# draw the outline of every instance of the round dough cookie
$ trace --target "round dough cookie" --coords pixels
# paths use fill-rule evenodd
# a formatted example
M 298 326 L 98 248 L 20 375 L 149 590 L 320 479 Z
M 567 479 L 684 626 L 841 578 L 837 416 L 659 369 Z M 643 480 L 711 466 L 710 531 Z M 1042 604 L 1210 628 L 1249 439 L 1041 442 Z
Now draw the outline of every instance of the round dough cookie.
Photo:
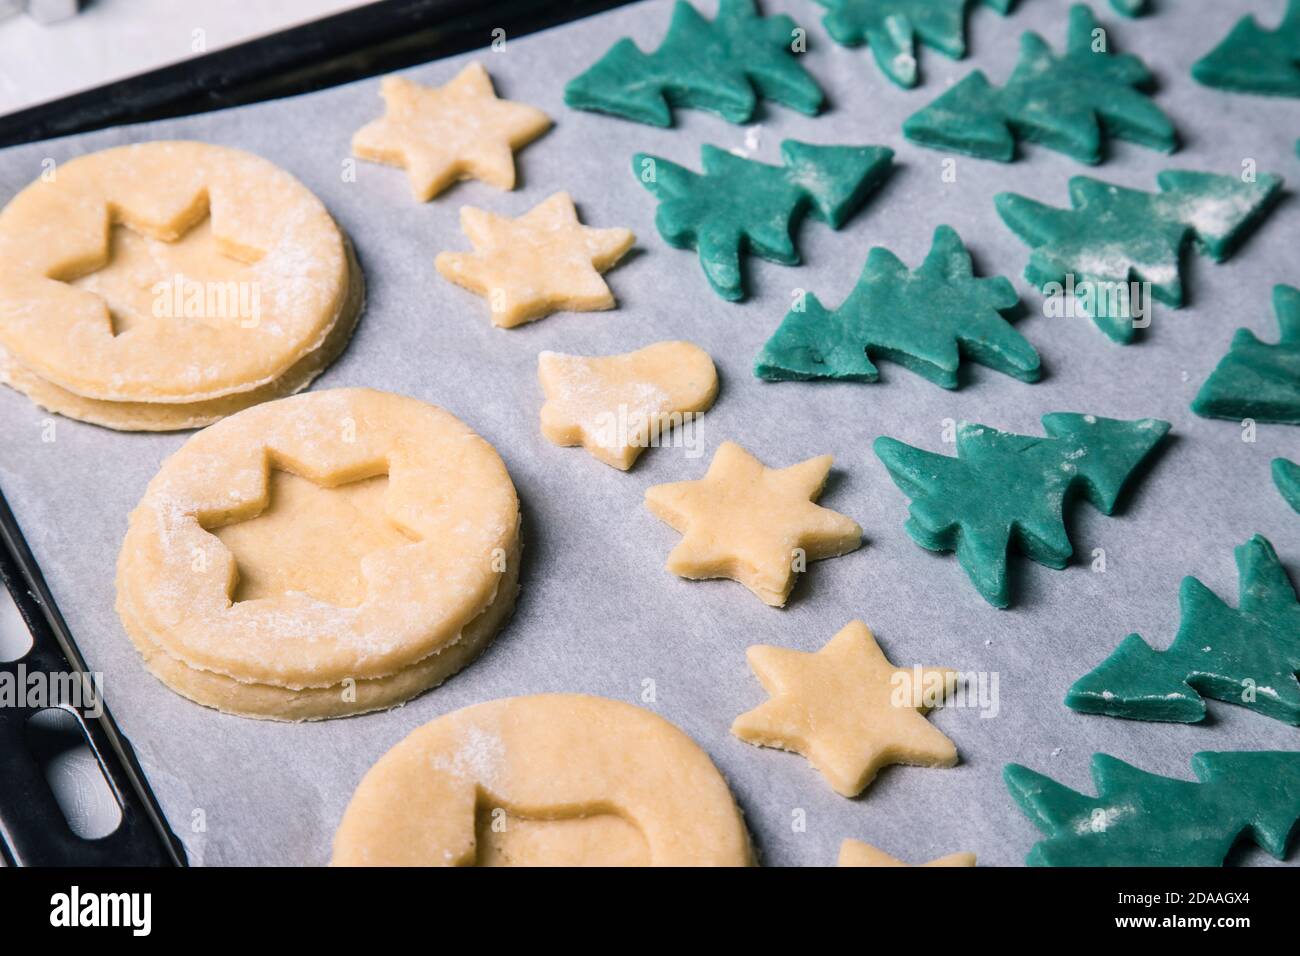
M 362 293 L 344 236 L 320 201 L 295 178 L 264 159 L 240 150 L 194 142 L 153 142 L 111 149 L 70 160 L 19 193 L 0 214 L 0 346 L 8 355 L 9 379 L 21 387 L 38 378 L 55 391 L 41 393 L 76 414 L 76 401 L 196 405 L 274 386 L 282 392 L 311 377 L 313 352 L 319 369 L 339 347 L 336 325 L 354 322 Z
M 235 713 L 289 719 L 335 716 L 393 705 L 446 678 L 488 642 L 514 606 L 520 545 L 518 500 L 505 466 L 490 445 L 448 412 L 414 399 L 367 389 L 339 389 L 299 395 L 246 409 L 195 435 L 164 463 L 132 515 L 117 565 L 118 611 L 129 634 L 156 675 L 186 697 Z
M 752 852 L 743 819 L 725 781 L 704 751 L 679 729 L 653 713 L 625 703 L 587 695 L 545 694 L 491 701 L 455 711 L 417 729 L 388 752 L 365 775 L 346 810 L 335 837 L 332 865 L 647 865 L 672 866 L 752 864 Z

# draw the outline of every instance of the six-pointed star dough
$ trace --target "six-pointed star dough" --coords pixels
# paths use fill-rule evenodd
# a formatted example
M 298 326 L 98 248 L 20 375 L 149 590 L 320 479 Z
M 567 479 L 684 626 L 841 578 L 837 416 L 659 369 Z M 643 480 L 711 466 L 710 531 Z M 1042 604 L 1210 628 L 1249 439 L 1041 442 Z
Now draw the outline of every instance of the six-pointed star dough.
M 746 659 L 771 699 L 734 720 L 731 731 L 745 742 L 797 752 L 805 756 L 839 794 L 852 797 L 864 791 L 882 767 L 892 764 L 946 767 L 958 762 L 954 743 L 925 719 L 924 712 L 947 696 L 955 684 L 955 672 L 941 668 L 897 669 L 887 660 L 864 623 L 853 620 L 815 654 L 762 645 L 750 646 Z
M 845 839 L 841 845 L 838 860 L 838 867 L 974 867 L 976 863 L 976 855 L 970 852 L 956 852 L 922 864 L 908 864 L 864 842 L 852 839 Z
M 511 219 L 469 206 L 461 208 L 461 226 L 474 247 L 474 253 L 439 253 L 435 266 L 445 278 L 489 299 L 493 325 L 510 328 L 545 316 L 557 311 L 593 311 L 613 308 L 615 301 L 601 274 L 616 263 L 636 241 L 632 232 L 623 228 L 597 229 L 581 225 L 569 193 L 556 193 L 519 218 Z
M 551 119 L 533 106 L 496 98 L 489 74 L 479 62 L 471 63 L 446 85 L 432 89 L 394 75 L 383 78 L 380 92 L 385 101 L 385 115 L 358 130 L 351 143 L 354 154 L 360 158 L 405 168 L 416 198 L 426 202 L 459 179 L 475 178 L 506 191 L 515 187 L 514 150 L 526 145 L 550 128 Z
M 686 578 L 697 579 L 725 577 L 740 582 L 770 606 L 784 606 L 793 586 L 796 563 L 841 555 L 859 548 L 862 529 L 851 518 L 812 503 L 824 486 L 833 459 L 827 454 L 781 469 L 769 469 L 733 441 L 721 444 L 703 479 L 651 486 L 644 494 L 648 510 L 685 535 L 666 560 L 667 570 Z

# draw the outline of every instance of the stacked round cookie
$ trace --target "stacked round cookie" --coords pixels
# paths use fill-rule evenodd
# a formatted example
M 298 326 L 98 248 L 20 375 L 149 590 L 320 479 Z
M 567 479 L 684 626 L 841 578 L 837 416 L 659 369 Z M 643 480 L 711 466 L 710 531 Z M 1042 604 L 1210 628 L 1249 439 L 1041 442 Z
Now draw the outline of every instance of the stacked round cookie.
M 364 300 L 364 280 L 349 243 L 320 200 L 292 176 L 262 158 L 240 150 L 195 142 L 150 142 L 84 155 L 52 169 L 16 196 L 0 214 L 0 379 L 51 411 L 116 429 L 157 431 L 200 427 L 256 403 L 292 394 L 307 386 L 346 347 Z
M 309 393 L 248 408 L 194 435 L 162 465 L 130 519 L 117 570 L 117 608 L 127 632 L 154 674 L 175 691 L 199 703 L 244 716 L 291 720 L 326 718 L 390 707 L 432 687 L 468 663 L 491 639 L 514 607 L 521 544 L 517 495 L 506 469 L 493 447 L 448 412 L 414 399 L 366 389 L 341 389 Z

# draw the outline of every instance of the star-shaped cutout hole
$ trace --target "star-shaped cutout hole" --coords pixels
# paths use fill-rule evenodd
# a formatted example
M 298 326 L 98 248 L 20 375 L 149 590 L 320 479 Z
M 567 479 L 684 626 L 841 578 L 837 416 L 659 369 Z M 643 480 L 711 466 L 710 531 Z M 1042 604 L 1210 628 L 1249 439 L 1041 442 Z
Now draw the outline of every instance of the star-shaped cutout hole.
M 458 180 L 474 178 L 506 191 L 514 188 L 516 178 L 513 151 L 534 140 L 551 127 L 550 117 L 534 107 L 497 98 L 489 74 L 480 63 L 471 63 L 447 84 L 433 89 L 399 77 L 384 77 L 380 91 L 385 103 L 385 115 L 360 129 L 351 140 L 354 154 L 360 158 L 405 168 L 413 191 L 419 201 L 428 201 Z
M 275 467 L 268 472 L 266 504 L 250 515 L 239 511 L 225 524 L 203 521 L 204 528 L 216 535 L 235 557 L 239 577 L 231 597 L 235 603 L 301 591 L 322 602 L 344 608 L 362 605 L 367 595 L 367 583 L 363 573 L 363 559 L 376 551 L 409 544 L 417 538 L 390 521 L 384 509 L 389 477 L 385 474 L 328 487 Z
M 493 324 L 499 327 L 513 327 L 559 311 L 593 311 L 613 308 L 616 300 L 600 274 L 612 267 L 631 247 L 636 237 L 625 228 L 597 229 L 580 224 L 571 196 L 563 192 L 553 195 L 516 220 L 468 206 L 461 209 L 461 227 L 475 249 L 472 253 L 440 253 L 436 260 L 437 269 L 446 278 L 488 299 Z
M 808 561 L 841 555 L 860 547 L 862 530 L 853 519 L 813 503 L 824 486 L 833 462 L 827 454 L 783 469 L 769 469 L 737 444 L 728 440 L 719 447 L 703 479 L 651 486 L 644 495 L 648 509 L 684 535 L 665 564 L 668 570 L 688 579 L 727 578 L 742 583 L 769 606 L 784 606 L 792 589 L 796 573 Z
M 930 708 L 948 698 L 955 686 L 956 672 L 941 668 L 898 669 L 884 656 L 864 622 L 852 621 L 815 654 L 762 645 L 749 647 L 746 660 L 772 699 L 735 719 L 731 732 L 748 743 L 796 752 L 806 757 L 838 793 L 849 798 L 859 795 L 885 766 L 893 764 L 947 768 L 957 763 L 956 745 L 923 716 Z

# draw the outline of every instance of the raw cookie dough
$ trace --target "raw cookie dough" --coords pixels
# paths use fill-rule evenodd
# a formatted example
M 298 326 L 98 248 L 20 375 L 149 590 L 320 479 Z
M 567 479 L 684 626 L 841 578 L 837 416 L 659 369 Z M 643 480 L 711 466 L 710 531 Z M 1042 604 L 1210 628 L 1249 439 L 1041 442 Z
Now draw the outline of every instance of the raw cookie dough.
M 908 864 L 866 843 L 853 839 L 845 839 L 841 845 L 838 858 L 838 867 L 907 867 L 911 866 L 930 867 L 974 867 L 976 863 L 976 855 L 970 852 L 956 852 L 922 864 Z
M 744 822 L 726 783 L 705 753 L 679 729 L 651 712 L 615 700 L 576 694 L 544 694 L 491 701 L 458 710 L 420 727 L 384 755 L 361 780 L 335 835 L 332 866 L 517 865 L 564 866 L 592 865 L 745 866 L 753 862 Z
M 953 228 L 940 225 L 934 235 L 931 249 L 923 265 L 912 271 L 891 252 L 881 246 L 871 249 L 857 285 L 840 307 L 830 312 L 809 292 L 797 308 L 791 310 L 755 360 L 755 376 L 772 381 L 822 379 L 876 382 L 880 375 L 871 355 L 893 360 L 943 388 L 957 388 L 961 355 L 1025 382 L 1037 381 L 1041 374 L 1039 353 L 1001 315 L 1019 305 L 1019 297 L 1006 277 L 975 278 L 970 255 Z
M 1300 0 L 1288 0 L 1284 18 L 1277 28 L 1272 30 L 1262 27 L 1253 15 L 1244 16 L 1217 46 L 1193 65 L 1192 76 L 1203 85 L 1240 92 L 1300 97 Z
M 551 118 L 533 106 L 497 98 L 489 74 L 482 65 L 474 61 L 442 87 L 430 88 L 394 75 L 382 78 L 380 92 L 385 102 L 385 114 L 353 134 L 352 151 L 358 158 L 405 168 L 414 196 L 426 202 L 460 179 L 477 179 L 502 190 L 514 189 L 516 178 L 513 152 L 536 139 L 551 127 Z
M 614 308 L 615 300 L 601 274 L 614 266 L 636 241 L 632 231 L 622 228 L 595 229 L 581 224 L 569 193 L 556 193 L 515 220 L 473 207 L 461 207 L 461 227 L 475 249 L 470 253 L 441 252 L 436 259 L 437 270 L 447 279 L 488 299 L 493 326 L 510 328 L 560 311 L 594 311 Z
M 297 396 L 248 409 L 197 434 L 165 462 L 130 519 L 118 566 L 118 611 L 153 672 L 184 696 L 236 713 L 285 719 L 335 716 L 398 703 L 449 676 L 491 638 L 513 605 L 520 542 L 518 502 L 506 469 L 492 447 L 446 411 L 409 398 L 366 389 L 341 389 Z
M 1274 482 L 1279 492 L 1285 500 L 1296 512 L 1300 513 L 1300 464 L 1281 458 L 1272 460 L 1271 469 Z
M 742 583 L 769 606 L 783 607 L 794 585 L 796 565 L 855 551 L 861 544 L 861 528 L 853 519 L 813 503 L 824 487 L 833 460 L 827 454 L 781 469 L 767 468 L 735 442 L 726 441 L 718 449 L 703 479 L 650 486 L 644 495 L 649 511 L 684 535 L 665 562 L 668 571 L 690 579 L 727 578 Z
M 1181 624 L 1173 643 L 1164 651 L 1156 651 L 1137 634 L 1130 634 L 1104 662 L 1072 685 L 1064 702 L 1074 710 L 1140 720 L 1198 722 L 1206 717 L 1205 697 L 1239 705 L 1290 724 L 1300 726 L 1300 606 L 1296 592 L 1270 542 L 1258 534 L 1234 550 L 1239 576 L 1239 609 L 1233 609 L 1195 577 L 1184 577 L 1180 591 Z
M 1263 343 L 1250 329 L 1238 329 L 1233 336 L 1229 351 L 1218 364 L 1200 390 L 1191 407 L 1197 415 L 1241 421 L 1247 418 L 1270 423 L 1300 424 L 1300 289 L 1279 284 L 1273 291 L 1273 302 L 1280 333 L 1278 344 Z
M 670 441 L 669 430 L 688 428 L 696 415 L 712 407 L 718 388 L 716 369 L 708 354 L 688 341 L 659 342 L 632 352 L 609 356 L 582 356 L 546 351 L 539 354 L 538 375 L 546 400 L 540 412 L 542 433 L 553 443 L 563 446 L 583 445 L 596 459 L 621 470 L 629 469 L 645 448 Z
M 702 146 L 702 175 L 664 159 L 640 153 L 633 157 L 633 171 L 641 185 L 660 200 L 655 223 L 663 239 L 676 248 L 696 249 L 709 286 L 722 298 L 735 302 L 745 296 L 740 260 L 742 249 L 779 264 L 798 265 L 801 260 L 790 233 L 805 211 L 837 230 L 883 181 L 891 170 L 893 151 L 885 147 L 827 146 L 784 140 L 781 145 L 782 166 L 775 166 L 739 157 L 707 143 Z
M 1057 209 L 1011 192 L 995 196 L 996 211 L 1011 230 L 1033 250 L 1024 278 L 1040 288 L 1059 294 L 1066 282 L 1072 283 L 1076 306 L 1091 316 L 1100 329 L 1114 341 L 1125 345 L 1135 338 L 1139 310 L 1133 299 L 1133 282 L 1150 282 L 1153 299 L 1177 309 L 1184 301 L 1180 262 L 1184 247 L 1190 243 L 1217 263 L 1226 260 L 1240 241 L 1264 217 L 1281 194 L 1282 179 L 1262 172 L 1254 182 L 1243 182 L 1241 177 L 1198 172 L 1167 170 L 1157 176 L 1160 193 L 1149 193 L 1108 184 L 1088 177 L 1073 177 L 1068 184 L 1072 210 Z M 1149 323 L 1152 304 L 1145 302 L 1142 319 Z
M 850 622 L 815 654 L 762 645 L 748 647 L 746 658 L 771 700 L 737 717 L 730 730 L 747 743 L 796 752 L 806 757 L 839 795 L 857 797 L 886 765 L 894 764 L 931 767 L 953 767 L 959 758 L 953 742 L 923 717 L 931 708 L 942 704 L 955 688 L 956 672 L 943 668 L 897 669 L 888 661 L 863 621 Z
M 672 126 L 672 106 L 709 110 L 736 124 L 750 121 L 762 96 L 812 116 L 822 108 L 824 95 L 791 49 L 796 25 L 788 15 L 759 16 L 754 0 L 720 0 L 717 17 L 709 22 L 686 0 L 677 0 L 664 42 L 651 54 L 643 53 L 631 38 L 622 38 L 595 64 L 565 86 L 564 101 L 572 108 L 602 112 L 661 127 Z
M 977 0 L 816 0 L 828 10 L 822 21 L 826 30 L 837 43 L 852 47 L 867 42 L 879 67 L 893 83 L 905 88 L 914 87 L 918 81 L 916 41 L 953 58 L 960 59 L 966 55 L 965 22 L 968 8 L 976 4 Z M 982 0 L 982 5 L 1006 15 L 1016 0 Z
M 249 152 L 201 143 L 164 141 L 114 148 L 64 162 L 53 178 L 34 183 L 12 199 L 0 217 L 0 376 L 50 408 L 116 427 L 187 428 L 265 397 L 302 388 L 344 346 L 361 306 L 363 284 L 345 239 L 319 200 L 290 175 Z
M 1151 774 L 1104 753 L 1093 754 L 1091 770 L 1098 797 L 1080 793 L 1015 763 L 1004 768 L 1004 779 L 1012 796 L 1028 818 L 1048 836 L 1027 855 L 1026 863 L 1036 866 L 1220 866 L 1239 837 L 1246 836 L 1280 861 L 1285 858 L 1289 835 L 1300 816 L 1300 752 L 1282 751 L 1197 752 L 1190 763 L 1199 783 Z
M 1064 524 L 1063 507 L 1067 494 L 1076 486 L 1090 503 L 1105 514 L 1111 514 L 1129 478 L 1170 429 L 1170 423 L 1155 419 L 1124 421 L 1074 413 L 1049 413 L 1041 419 L 1048 437 L 1018 435 L 971 423 L 958 424 L 955 458 L 924 451 L 883 435 L 872 446 L 897 486 L 912 500 L 905 529 L 918 546 L 935 551 L 954 551 L 974 587 L 993 607 L 1006 608 L 1011 603 L 1006 571 L 1009 546 L 1014 543 L 1031 560 L 1058 571 L 1066 566 L 1073 552 Z
M 1103 159 L 1103 134 L 1167 153 L 1175 151 L 1178 142 L 1171 121 L 1144 93 L 1154 80 L 1142 61 L 1132 54 L 1114 54 L 1107 45 L 1096 49 L 1097 21 L 1089 8 L 1081 4 L 1071 7 L 1065 54 L 1058 56 L 1036 32 L 1022 34 L 1019 60 L 1005 87 L 992 87 L 982 71 L 976 70 L 903 123 L 905 137 L 924 146 L 1005 162 L 1015 159 L 1017 137 L 1044 145 L 1092 165 Z

